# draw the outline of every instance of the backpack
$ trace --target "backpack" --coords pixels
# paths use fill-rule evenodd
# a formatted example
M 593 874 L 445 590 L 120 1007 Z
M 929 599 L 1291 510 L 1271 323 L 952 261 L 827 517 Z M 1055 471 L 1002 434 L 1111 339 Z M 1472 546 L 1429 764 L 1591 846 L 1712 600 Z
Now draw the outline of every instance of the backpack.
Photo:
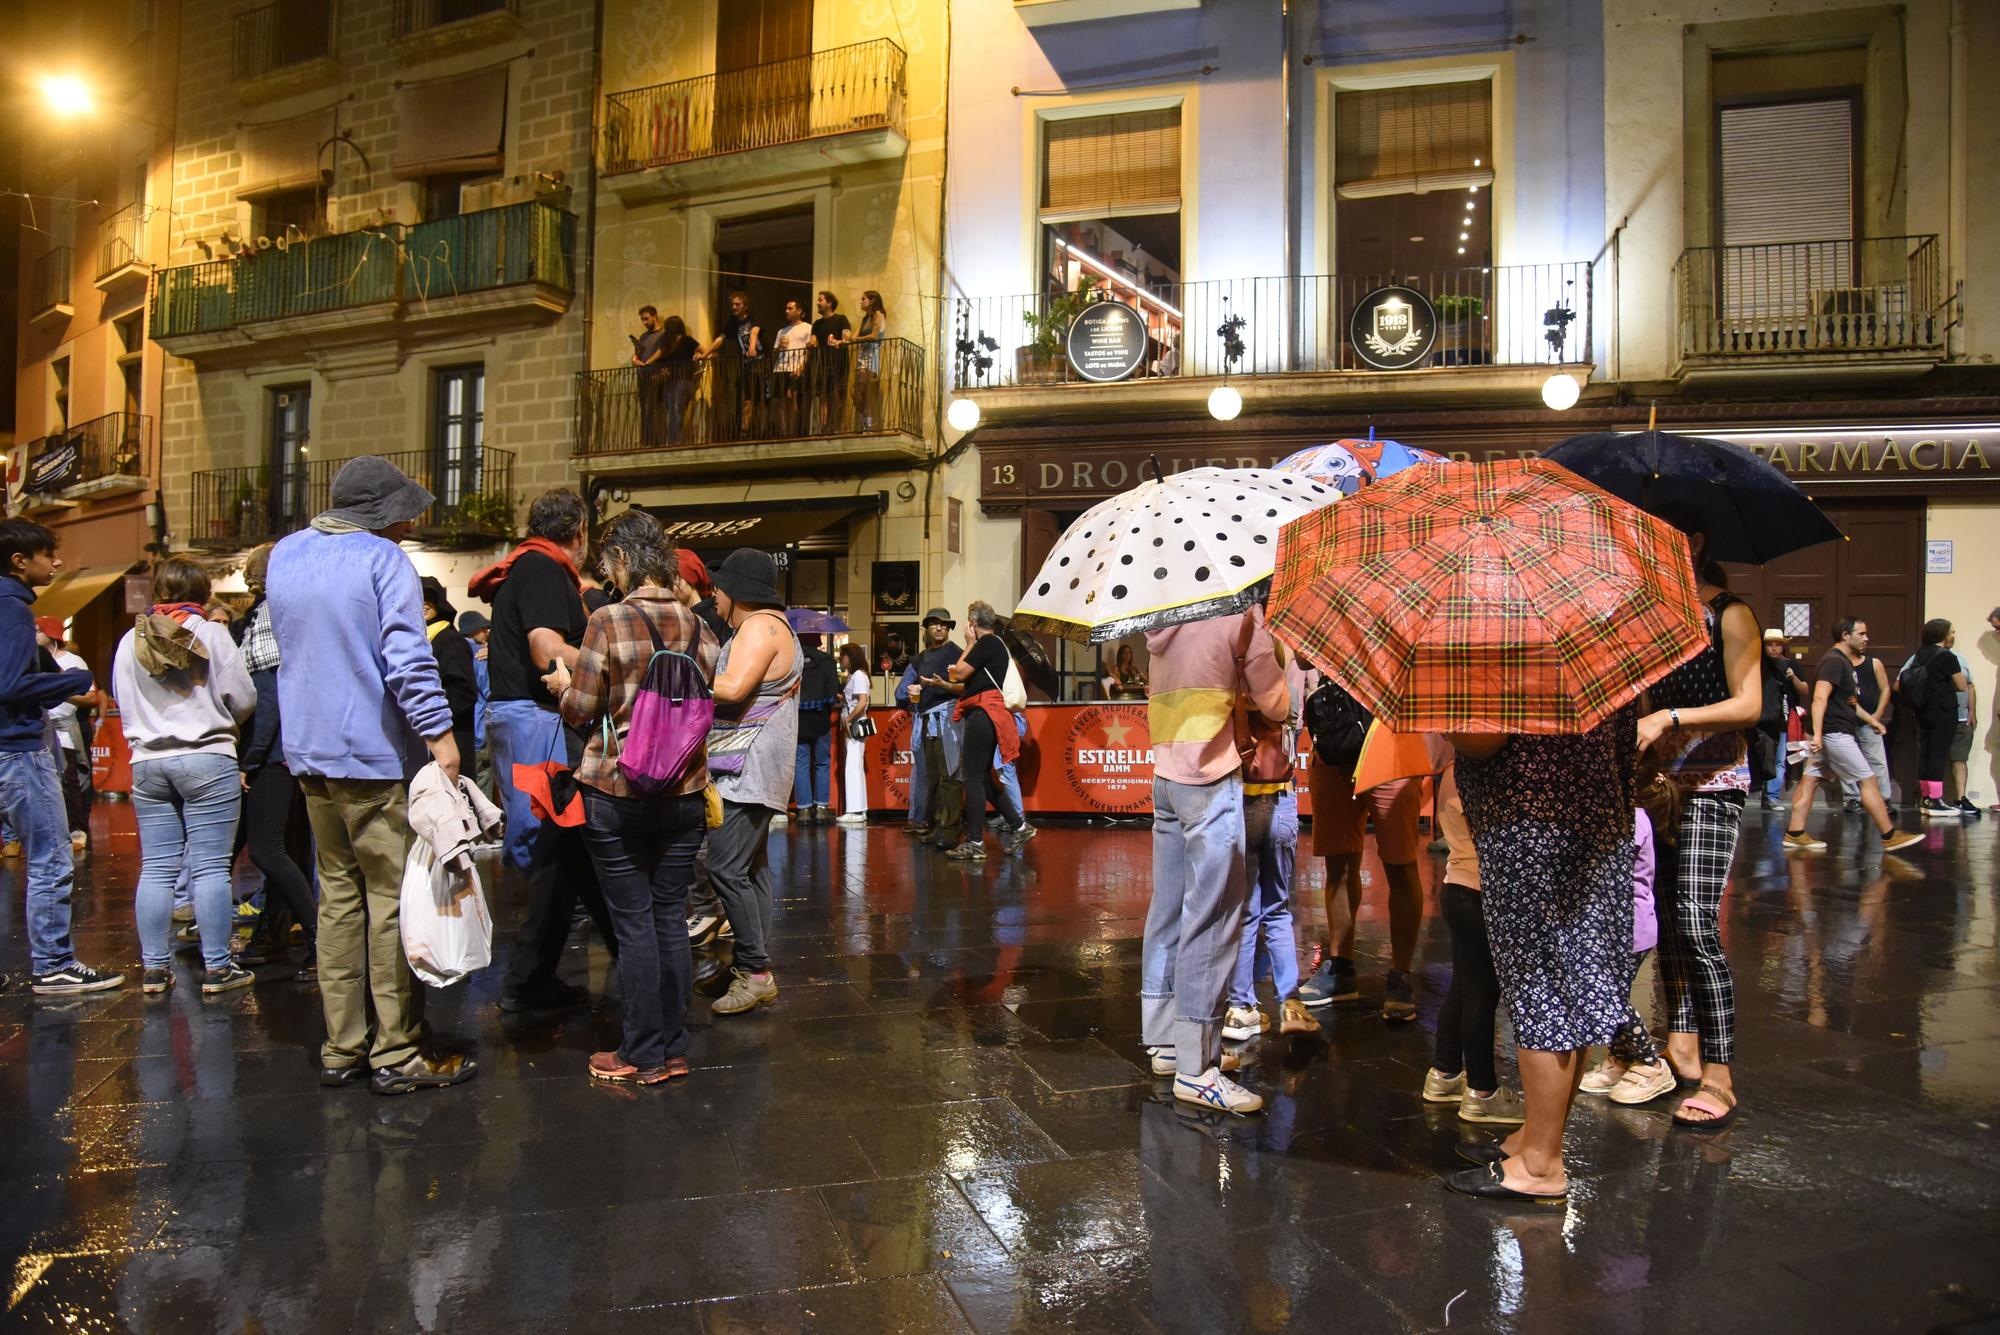
M 709 684 L 693 658 L 667 649 L 650 616 L 635 608 L 653 641 L 655 649 L 633 702 L 626 741 L 617 759 L 619 771 L 641 795 L 649 796 L 684 781 L 714 722 L 715 710 Z M 607 715 L 604 725 L 608 735 L 611 726 Z
M 1926 715 L 1932 712 L 1932 697 L 1935 681 L 1931 669 L 1938 656 L 1945 651 L 1927 645 L 1911 657 L 1899 672 L 1895 685 L 1897 694 L 1909 708 L 1919 715 Z
M 1351 775 L 1374 717 L 1345 690 L 1330 680 L 1323 679 L 1322 684 L 1307 698 L 1304 708 L 1304 723 L 1313 740 L 1314 751 L 1320 760 Z

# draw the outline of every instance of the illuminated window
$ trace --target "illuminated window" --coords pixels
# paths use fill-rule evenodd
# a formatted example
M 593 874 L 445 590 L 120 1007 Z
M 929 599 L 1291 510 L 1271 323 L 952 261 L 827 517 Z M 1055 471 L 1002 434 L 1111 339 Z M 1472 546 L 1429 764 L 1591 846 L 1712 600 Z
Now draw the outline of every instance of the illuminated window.
M 1336 274 L 1359 281 L 1400 282 L 1445 271 L 1482 268 L 1492 263 L 1492 81 L 1482 79 L 1337 93 L 1334 109 Z
M 483 364 L 440 368 L 434 372 L 434 417 L 435 494 L 445 505 L 453 505 L 481 490 L 482 466 L 484 387 Z

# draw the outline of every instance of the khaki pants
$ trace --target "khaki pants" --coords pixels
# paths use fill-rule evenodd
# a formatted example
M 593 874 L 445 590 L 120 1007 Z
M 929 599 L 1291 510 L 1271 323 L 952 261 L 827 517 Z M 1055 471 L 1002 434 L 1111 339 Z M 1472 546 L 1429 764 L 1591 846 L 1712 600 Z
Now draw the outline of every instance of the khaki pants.
M 319 980 L 327 1032 L 321 1063 L 331 1068 L 364 1063 L 376 1068 L 401 1064 L 416 1053 L 421 1019 L 420 995 L 404 955 L 399 926 L 400 892 L 409 837 L 405 787 L 400 780 L 349 780 L 300 775 L 316 846 L 320 893 L 317 941 Z M 375 1023 L 370 1037 L 370 1005 Z

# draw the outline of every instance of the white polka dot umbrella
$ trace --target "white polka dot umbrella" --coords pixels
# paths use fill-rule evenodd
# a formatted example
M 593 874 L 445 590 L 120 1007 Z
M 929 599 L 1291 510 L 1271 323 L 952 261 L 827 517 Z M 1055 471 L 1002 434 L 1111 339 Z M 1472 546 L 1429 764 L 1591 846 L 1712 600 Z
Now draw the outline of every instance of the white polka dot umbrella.
M 1243 610 L 1257 600 L 1274 570 L 1278 530 L 1291 520 L 1340 498 L 1337 490 L 1303 477 L 1261 469 L 1222 469 L 1208 466 L 1144 482 L 1093 507 L 1068 528 L 1022 596 L 1013 619 L 1014 627 L 1099 644 L 1133 634 Z

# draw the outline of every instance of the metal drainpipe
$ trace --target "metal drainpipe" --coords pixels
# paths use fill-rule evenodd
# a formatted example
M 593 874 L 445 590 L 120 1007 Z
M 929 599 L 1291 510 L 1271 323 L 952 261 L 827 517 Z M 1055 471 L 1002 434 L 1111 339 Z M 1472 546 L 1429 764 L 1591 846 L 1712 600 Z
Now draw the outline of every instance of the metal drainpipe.
M 594 320 L 594 291 L 595 287 L 594 246 L 597 227 L 598 173 L 596 155 L 599 150 L 603 63 L 604 0 L 596 0 L 593 9 L 592 72 L 590 106 L 590 125 L 585 167 L 586 211 L 582 249 L 583 261 L 580 267 L 583 291 L 581 371 L 572 405 L 571 424 L 573 431 L 580 422 L 582 397 L 591 367 Z M 572 449 L 583 442 L 572 441 Z
M 1298 296 L 1300 264 L 1300 231 L 1297 211 L 1301 192 L 1298 167 L 1299 151 L 1294 141 L 1292 107 L 1293 57 L 1293 33 L 1291 0 L 1280 0 L 1283 29 L 1281 43 L 1281 93 L 1283 100 L 1283 147 L 1286 157 L 1284 174 L 1285 188 L 1284 215 L 1287 287 L 1290 297 L 1286 323 L 1286 370 L 1296 369 L 1297 364 L 1300 316 Z

